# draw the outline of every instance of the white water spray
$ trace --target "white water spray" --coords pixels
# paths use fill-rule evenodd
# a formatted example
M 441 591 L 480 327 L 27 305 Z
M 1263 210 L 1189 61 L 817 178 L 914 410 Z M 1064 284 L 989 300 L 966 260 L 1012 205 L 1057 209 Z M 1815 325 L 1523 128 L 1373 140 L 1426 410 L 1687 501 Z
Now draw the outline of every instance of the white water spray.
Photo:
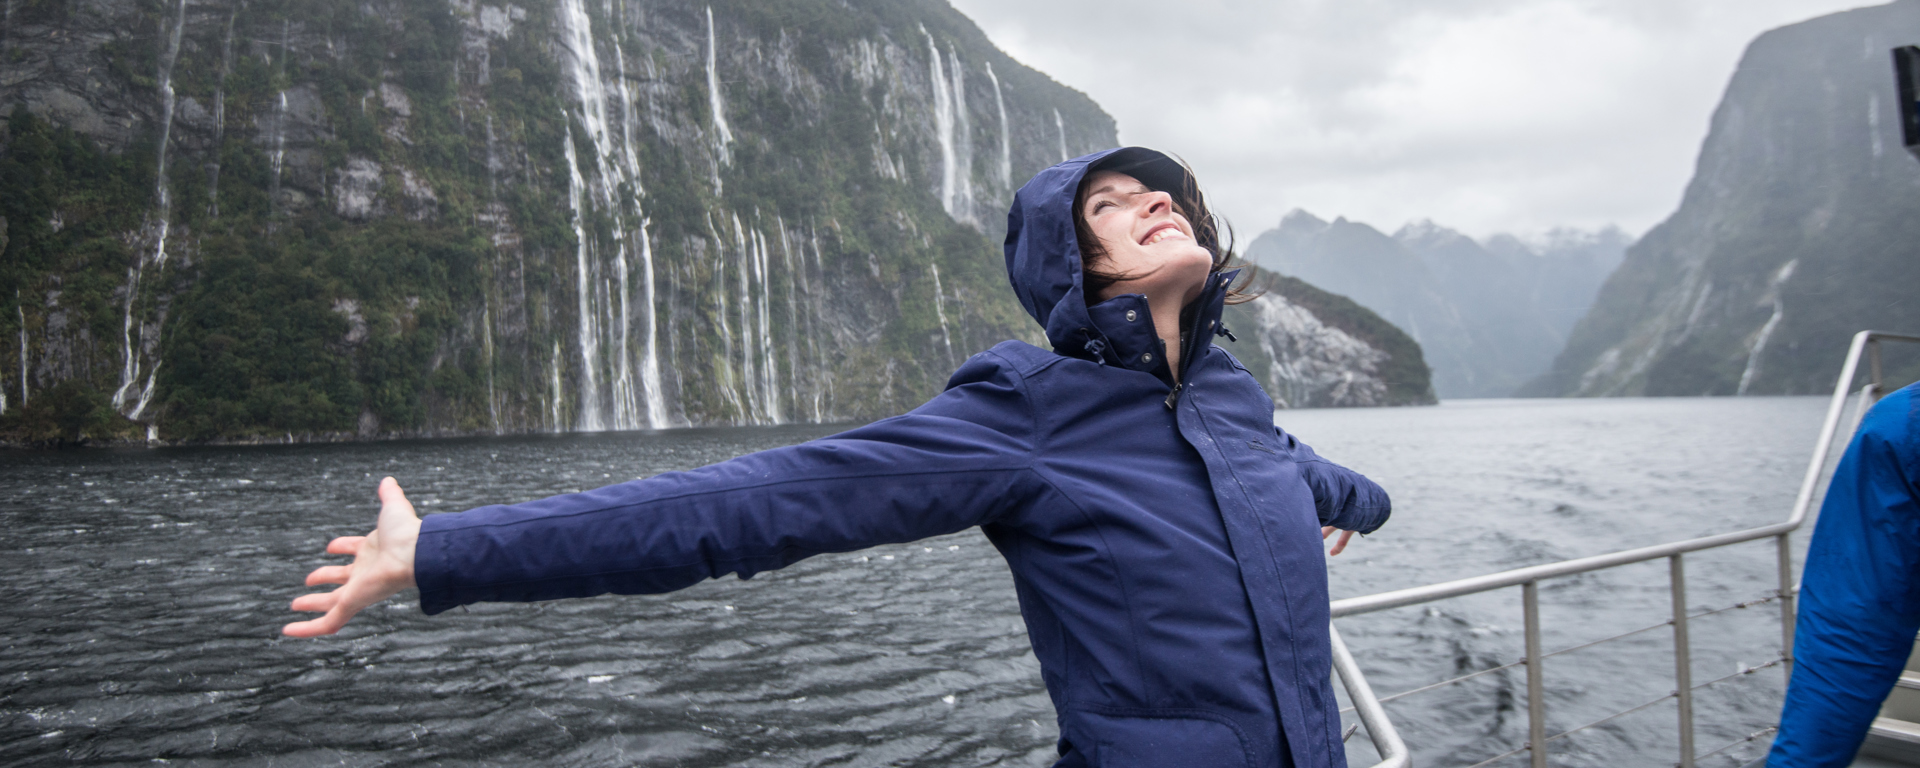
M 1053 114 L 1059 139 L 1059 149 L 1062 162 L 1071 159 L 1067 147 L 1066 139 L 1064 133 L 1064 124 L 1061 115 L 1055 107 Z
M 1000 185 L 1004 189 L 1011 189 L 1011 159 L 1010 134 L 1007 115 L 999 82 L 989 61 L 986 65 L 986 70 L 992 84 L 999 118 L 1001 148 L 999 168 Z

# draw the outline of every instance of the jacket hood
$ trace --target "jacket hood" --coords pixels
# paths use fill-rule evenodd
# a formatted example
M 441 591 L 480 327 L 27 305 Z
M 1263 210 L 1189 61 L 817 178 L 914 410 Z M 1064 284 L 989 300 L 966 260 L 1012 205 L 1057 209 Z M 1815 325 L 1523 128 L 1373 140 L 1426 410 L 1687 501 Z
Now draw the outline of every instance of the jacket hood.
M 1161 152 L 1137 146 L 1104 150 L 1063 162 L 1039 172 L 1016 193 L 1009 215 L 1004 251 L 1010 282 L 1024 309 L 1040 323 L 1056 353 L 1146 371 L 1165 370 L 1158 338 L 1149 322 L 1140 322 L 1137 318 L 1151 318 L 1144 295 L 1126 294 L 1088 307 L 1083 287 L 1082 252 L 1076 234 L 1073 201 L 1082 179 L 1093 170 L 1112 170 L 1130 174 L 1152 189 L 1171 192 L 1193 182 L 1184 166 Z M 1238 272 L 1212 274 L 1194 306 L 1198 307 L 1189 327 L 1217 328 L 1226 286 Z M 1211 334 L 1192 333 L 1191 346 Z M 1136 320 L 1126 320 L 1130 310 Z

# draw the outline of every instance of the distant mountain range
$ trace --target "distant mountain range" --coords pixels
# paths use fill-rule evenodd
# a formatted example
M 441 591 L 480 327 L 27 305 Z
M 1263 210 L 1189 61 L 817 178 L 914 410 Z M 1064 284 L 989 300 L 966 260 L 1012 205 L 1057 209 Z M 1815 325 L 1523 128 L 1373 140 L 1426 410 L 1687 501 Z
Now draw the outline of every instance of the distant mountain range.
M 1860 329 L 1920 331 L 1920 162 L 1902 150 L 1890 48 L 1920 42 L 1920 0 L 1904 1 L 1834 14 L 1766 32 L 1749 45 L 1714 116 L 1695 171 L 1679 209 L 1632 246 L 1549 371 L 1523 390 L 1532 395 L 1704 395 L 1815 393 L 1830 390 L 1850 336 Z M 1903 383 L 1920 376 L 1920 359 L 1909 350 L 1888 349 L 1888 374 Z
M 1298 209 L 1284 216 L 1279 227 L 1261 234 L 1245 250 L 1244 258 L 1266 270 L 1301 279 L 1376 312 L 1417 341 L 1432 372 L 1433 388 L 1441 398 L 1508 396 L 1546 370 L 1605 279 L 1620 262 L 1630 238 L 1618 229 L 1589 232 L 1557 230 L 1535 243 L 1502 234 L 1480 241 L 1428 221 L 1409 224 L 1390 236 L 1369 225 L 1338 218 L 1330 223 Z

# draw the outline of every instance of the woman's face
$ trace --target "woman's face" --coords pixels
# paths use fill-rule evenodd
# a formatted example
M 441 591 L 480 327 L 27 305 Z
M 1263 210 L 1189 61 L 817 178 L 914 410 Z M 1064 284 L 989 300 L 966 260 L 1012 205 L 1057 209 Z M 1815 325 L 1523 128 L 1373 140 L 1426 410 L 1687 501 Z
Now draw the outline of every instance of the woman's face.
M 1106 253 L 1092 264 L 1101 271 L 1127 277 L 1102 290 L 1096 301 L 1136 292 L 1152 298 L 1176 294 L 1180 307 L 1197 297 L 1212 266 L 1212 255 L 1195 241 L 1191 223 L 1174 209 L 1170 194 L 1153 190 L 1127 174 L 1102 170 L 1092 175 L 1087 183 L 1088 191 L 1080 213 Z

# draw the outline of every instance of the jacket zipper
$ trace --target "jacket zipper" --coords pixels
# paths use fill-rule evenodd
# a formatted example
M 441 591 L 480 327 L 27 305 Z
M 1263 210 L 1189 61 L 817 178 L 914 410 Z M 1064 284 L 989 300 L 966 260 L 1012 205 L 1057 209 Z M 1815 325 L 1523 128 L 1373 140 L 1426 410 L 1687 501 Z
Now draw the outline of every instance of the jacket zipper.
M 1182 384 L 1176 384 L 1169 393 L 1165 400 L 1165 405 L 1168 410 L 1174 410 L 1183 386 Z

